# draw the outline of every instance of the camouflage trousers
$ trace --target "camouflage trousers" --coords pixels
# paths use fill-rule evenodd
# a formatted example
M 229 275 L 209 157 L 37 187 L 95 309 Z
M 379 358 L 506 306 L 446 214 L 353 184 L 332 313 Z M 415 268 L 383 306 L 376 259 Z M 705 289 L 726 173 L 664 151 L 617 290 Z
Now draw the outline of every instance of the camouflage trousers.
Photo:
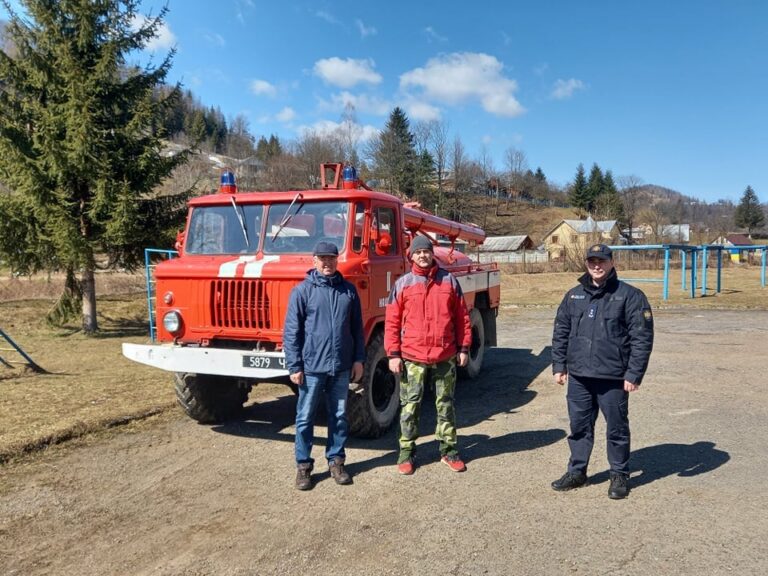
M 404 373 L 401 378 L 400 393 L 400 427 L 398 464 L 415 455 L 421 405 L 426 384 L 434 384 L 437 419 L 435 434 L 440 444 L 440 455 L 450 455 L 457 454 L 457 435 L 455 423 L 454 398 L 456 379 L 456 359 L 452 359 L 434 364 L 427 364 L 404 360 Z

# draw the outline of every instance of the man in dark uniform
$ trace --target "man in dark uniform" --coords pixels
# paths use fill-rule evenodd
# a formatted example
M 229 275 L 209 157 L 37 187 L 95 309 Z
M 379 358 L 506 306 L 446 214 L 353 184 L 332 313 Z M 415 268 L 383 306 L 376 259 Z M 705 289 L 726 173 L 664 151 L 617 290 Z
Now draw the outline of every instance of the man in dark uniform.
M 630 430 L 628 416 L 628 393 L 638 390 L 647 367 L 653 344 L 653 316 L 647 299 L 642 291 L 619 280 L 613 265 L 611 248 L 597 243 L 587 250 L 586 259 L 587 272 L 579 278 L 579 285 L 567 292 L 557 311 L 553 334 L 552 355 L 554 379 L 557 384 L 563 385 L 568 381 L 567 401 L 571 432 L 568 439 L 571 454 L 566 474 L 552 483 L 552 488 L 561 492 L 587 484 L 587 469 L 594 442 L 594 428 L 599 410 L 606 418 L 607 454 L 610 467 L 609 498 L 616 499 L 627 497 L 629 489 Z

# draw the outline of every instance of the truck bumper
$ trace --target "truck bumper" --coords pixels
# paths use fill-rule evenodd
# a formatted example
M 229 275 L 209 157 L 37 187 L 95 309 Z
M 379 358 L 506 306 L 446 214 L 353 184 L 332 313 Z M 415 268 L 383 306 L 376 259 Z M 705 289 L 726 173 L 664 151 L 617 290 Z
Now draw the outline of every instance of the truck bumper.
M 173 345 L 146 345 L 122 343 L 123 356 L 131 360 L 171 372 L 206 374 L 258 379 L 270 379 L 288 376 L 284 354 L 280 352 L 259 352 L 216 348 L 188 347 Z

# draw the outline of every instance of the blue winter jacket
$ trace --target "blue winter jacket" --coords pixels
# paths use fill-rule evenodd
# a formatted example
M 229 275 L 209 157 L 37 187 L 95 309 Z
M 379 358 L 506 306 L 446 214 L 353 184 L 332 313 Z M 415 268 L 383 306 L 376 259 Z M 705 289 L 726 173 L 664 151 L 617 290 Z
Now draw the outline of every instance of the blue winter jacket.
M 338 272 L 328 278 L 312 268 L 307 274 L 304 281 L 291 290 L 288 308 L 284 324 L 283 343 L 287 366 L 290 374 L 298 372 L 334 374 L 349 370 L 354 362 L 365 362 L 365 350 L 360 299 L 354 286 Z

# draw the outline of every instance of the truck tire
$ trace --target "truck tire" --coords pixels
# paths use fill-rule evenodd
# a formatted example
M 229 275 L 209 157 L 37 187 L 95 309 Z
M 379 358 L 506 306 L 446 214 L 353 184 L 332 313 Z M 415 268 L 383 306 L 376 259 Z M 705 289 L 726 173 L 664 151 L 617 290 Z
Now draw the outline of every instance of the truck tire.
M 399 378 L 389 370 L 387 357 L 385 353 L 383 341 L 383 334 L 380 330 L 371 340 L 366 349 L 366 358 L 363 377 L 359 385 L 352 384 L 348 399 L 347 412 L 350 429 L 350 433 L 356 436 L 372 438 L 379 437 L 389 429 L 396 417 L 399 406 Z
M 470 312 L 469 316 L 472 335 L 472 342 L 470 346 L 468 363 L 464 368 L 460 369 L 460 374 L 465 377 L 470 379 L 474 379 L 480 374 L 482 367 L 486 343 L 483 319 L 480 309 L 474 308 Z
M 200 423 L 207 424 L 219 423 L 237 417 L 241 412 L 253 385 L 236 378 L 190 373 L 174 373 L 174 380 L 175 390 L 178 403 L 188 416 Z

